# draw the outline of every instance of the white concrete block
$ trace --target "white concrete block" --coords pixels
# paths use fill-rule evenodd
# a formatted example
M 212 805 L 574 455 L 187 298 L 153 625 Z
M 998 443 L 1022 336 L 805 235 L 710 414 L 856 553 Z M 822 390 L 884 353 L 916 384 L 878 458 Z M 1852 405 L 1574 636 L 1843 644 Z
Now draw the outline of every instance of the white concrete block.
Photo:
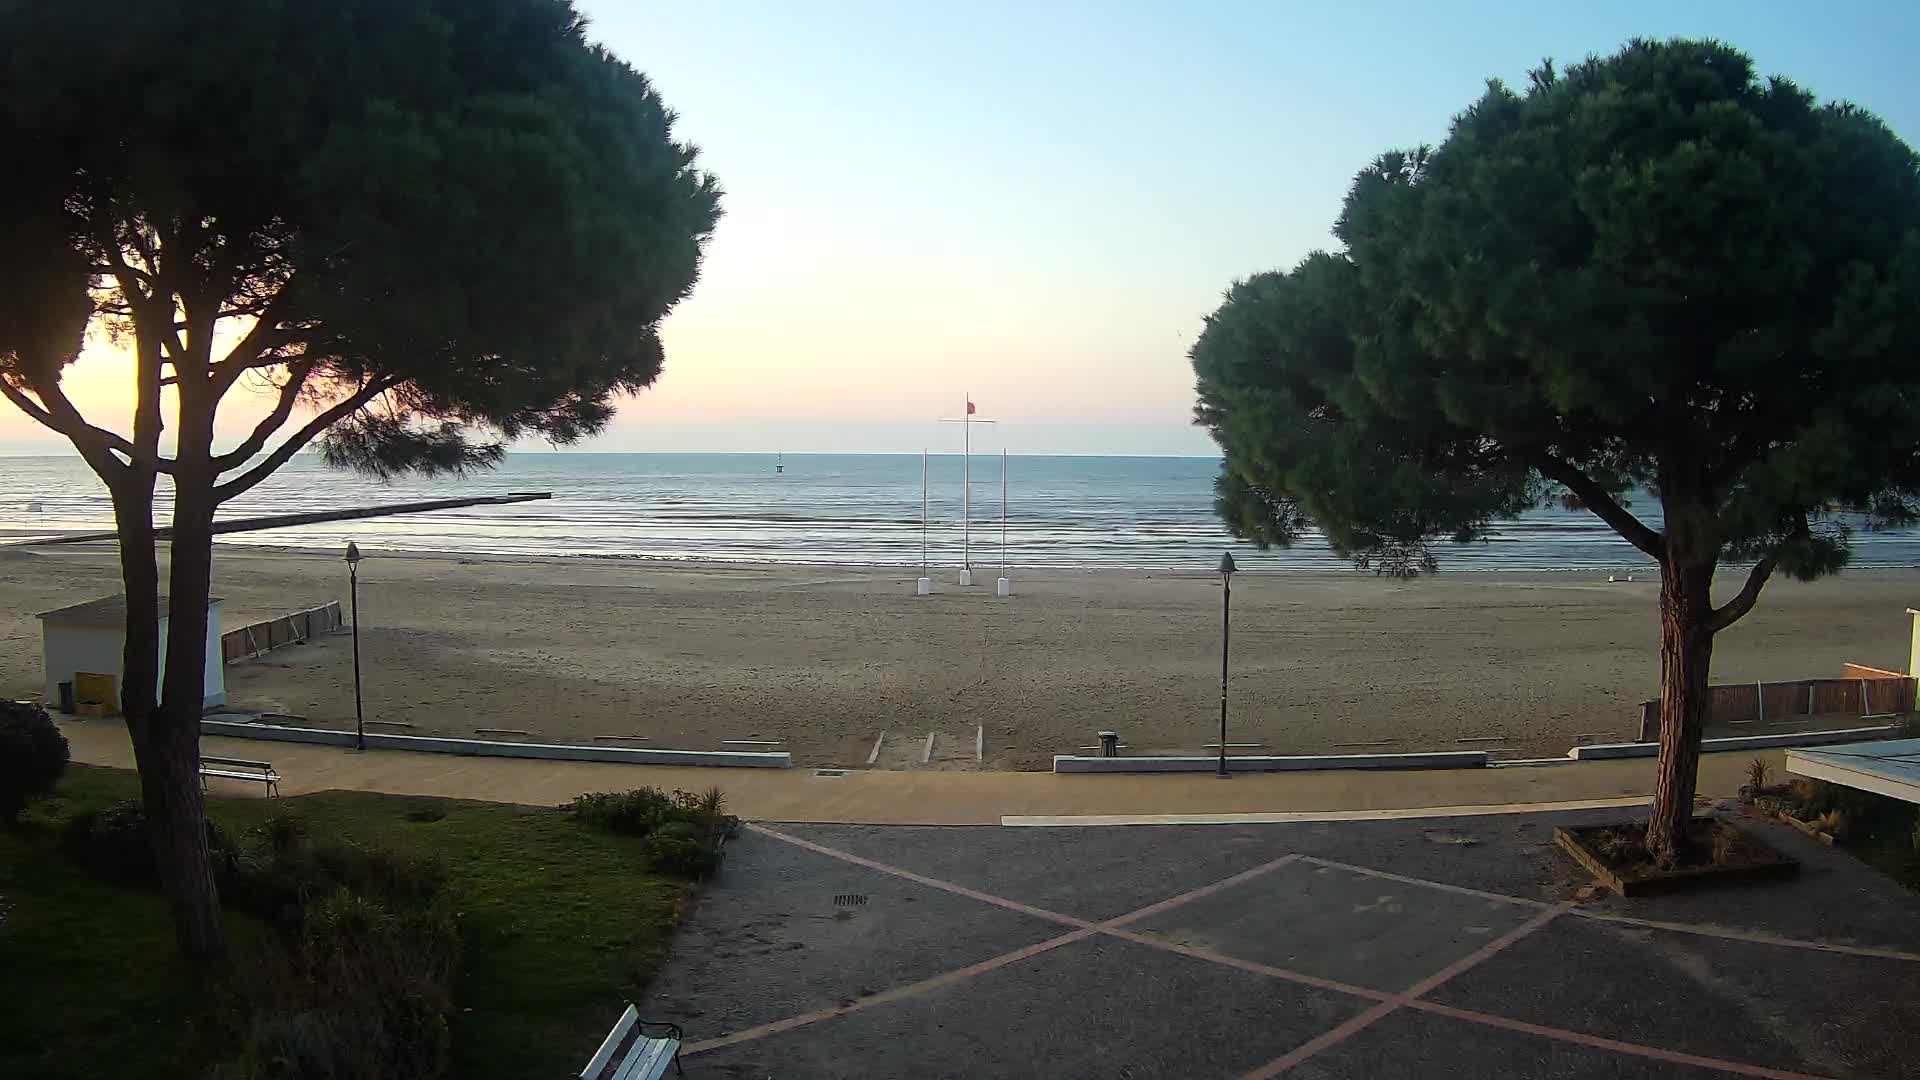
M 1893 726 L 1875 726 L 1828 731 L 1810 731 L 1703 739 L 1700 750 L 1704 753 L 1853 742 L 1890 733 L 1895 730 Z M 1609 759 L 1658 756 L 1659 746 L 1652 741 L 1631 743 L 1591 744 L 1574 747 L 1567 756 L 1576 760 Z
M 695 751 L 561 744 L 518 743 L 367 732 L 364 739 L 367 749 L 396 750 L 463 755 L 611 762 L 644 765 L 689 765 L 693 766 L 791 768 L 790 752 Z M 201 734 L 219 736 L 352 747 L 355 743 L 355 732 L 202 719 Z
M 1010 597 L 1013 593 L 1012 583 L 1010 578 L 1006 577 L 997 578 L 997 586 L 996 595 L 1000 597 Z
M 1304 771 L 1331 769 L 1401 769 L 1476 768 L 1488 765 L 1488 755 L 1483 751 L 1454 751 L 1449 752 L 1377 754 L 1278 756 L 1228 756 L 1227 763 L 1230 772 Z M 1159 756 L 1107 757 L 1056 755 L 1053 760 L 1054 772 L 1061 773 L 1210 772 L 1217 768 L 1219 756 Z

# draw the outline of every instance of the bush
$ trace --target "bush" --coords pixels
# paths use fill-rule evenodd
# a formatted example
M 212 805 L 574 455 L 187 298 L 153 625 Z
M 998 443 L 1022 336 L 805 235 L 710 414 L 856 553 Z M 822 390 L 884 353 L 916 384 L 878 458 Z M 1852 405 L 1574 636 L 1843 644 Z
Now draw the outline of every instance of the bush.
M 673 801 L 666 795 L 653 788 L 644 787 L 623 792 L 596 792 L 579 795 L 562 808 L 584 824 L 621 835 L 646 836 L 678 813 Z
M 67 767 L 70 756 L 67 740 L 43 708 L 27 703 L 0 700 L 0 823 L 12 824 L 28 803 L 50 792 Z
M 255 1009 L 241 1059 L 220 1074 L 238 1080 L 341 1080 L 364 1077 L 438 1077 L 448 1068 L 450 991 L 459 960 L 458 934 L 452 917 L 441 904 L 398 909 L 343 889 L 313 901 L 305 910 L 297 934 L 256 963 L 249 998 Z
M 623 792 L 583 793 L 561 808 L 585 824 L 618 834 L 645 838 L 644 855 L 649 869 L 659 873 L 696 878 L 709 876 L 720 864 L 722 843 L 737 830 L 738 819 L 724 813 L 724 793 L 716 787 L 699 794 L 675 790 L 670 796 L 650 787 Z
M 66 822 L 60 844 L 68 857 L 97 876 L 123 885 L 154 886 L 158 879 L 144 807 L 139 800 L 127 800 L 96 809 L 84 810 Z M 238 853 L 226 834 L 211 820 L 205 822 L 210 857 L 217 877 L 224 881 L 233 871 Z
M 137 800 L 127 800 L 100 808 L 83 811 L 67 821 L 63 829 L 62 848 L 71 859 L 101 878 L 126 885 L 151 886 L 159 881 L 143 804 Z M 205 822 L 209 850 L 216 874 L 224 878 L 231 870 L 237 854 L 232 842 L 213 821 Z
M 375 848 L 339 839 L 306 840 L 303 829 L 295 822 L 270 820 L 260 832 L 267 845 L 242 851 L 231 860 L 229 872 L 220 884 L 226 904 L 284 925 L 297 925 L 309 903 L 342 891 L 399 908 L 423 908 L 439 899 L 447 876 L 443 861 L 431 853 Z
M 649 869 L 658 873 L 691 878 L 704 878 L 717 869 L 720 859 L 719 838 L 710 832 L 704 832 L 694 825 L 677 822 L 666 825 L 646 840 L 645 855 Z

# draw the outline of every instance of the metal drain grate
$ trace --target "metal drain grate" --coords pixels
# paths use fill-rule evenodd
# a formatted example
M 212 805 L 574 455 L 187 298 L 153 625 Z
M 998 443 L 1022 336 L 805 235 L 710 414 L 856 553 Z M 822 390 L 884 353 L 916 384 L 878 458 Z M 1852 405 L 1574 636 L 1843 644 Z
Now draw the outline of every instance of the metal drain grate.
M 844 769 L 816 769 L 813 774 L 817 777 L 826 777 L 831 778 L 847 776 L 848 771 Z

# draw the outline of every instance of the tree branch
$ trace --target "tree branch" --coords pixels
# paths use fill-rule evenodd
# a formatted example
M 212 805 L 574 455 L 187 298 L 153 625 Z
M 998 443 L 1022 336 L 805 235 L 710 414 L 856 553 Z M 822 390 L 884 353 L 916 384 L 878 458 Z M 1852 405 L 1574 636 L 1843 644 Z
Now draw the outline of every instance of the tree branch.
M 1707 620 L 1707 629 L 1714 634 L 1725 629 L 1745 615 L 1753 608 L 1762 589 L 1776 568 L 1778 560 L 1777 551 L 1759 560 L 1751 570 L 1740 592 L 1725 604 L 1713 610 Z
M 268 416 L 262 419 L 249 436 L 231 452 L 214 457 L 211 463 L 216 475 L 241 467 L 264 447 L 268 439 L 286 423 L 299 399 L 299 393 L 314 366 L 312 361 L 301 361 L 290 366 L 288 381 L 280 387 L 276 406 Z
M 1533 465 L 1543 476 L 1560 484 L 1581 500 L 1582 504 L 1634 546 L 1656 560 L 1662 560 L 1665 552 L 1665 538 L 1647 526 L 1617 501 L 1604 488 L 1574 466 L 1545 453 L 1534 456 Z
M 227 482 L 215 487 L 213 493 L 216 504 L 223 503 L 247 491 L 261 482 L 328 428 L 403 381 L 399 378 L 389 377 L 374 380 L 351 395 L 320 413 L 253 468 Z
M 114 432 L 89 424 L 58 388 L 49 391 L 34 380 L 28 379 L 29 386 L 44 404 L 35 402 L 9 380 L 0 377 L 0 393 L 36 422 L 69 438 L 84 455 L 90 449 L 100 453 L 117 452 L 137 463 L 167 474 L 173 471 L 171 461 L 139 453 L 132 442 Z
M 128 227 L 150 271 L 143 272 L 128 263 L 112 230 L 99 238 L 121 287 L 137 329 L 150 324 L 155 333 L 163 332 L 159 341 L 175 356 L 182 356 L 186 350 L 173 325 L 174 297 L 160 285 L 159 274 L 151 248 L 146 245 L 136 223 Z M 159 308 L 165 306 L 165 315 L 154 312 L 142 312 L 144 308 Z M 148 291 L 143 291 L 132 284 L 144 281 Z

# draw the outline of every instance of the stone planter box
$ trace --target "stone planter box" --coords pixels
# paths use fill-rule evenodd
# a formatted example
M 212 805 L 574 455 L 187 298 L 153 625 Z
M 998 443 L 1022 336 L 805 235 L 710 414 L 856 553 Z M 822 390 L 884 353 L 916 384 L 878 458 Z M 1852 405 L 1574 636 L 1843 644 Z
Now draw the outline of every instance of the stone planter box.
M 1725 865 L 1704 865 L 1665 870 L 1646 865 L 1619 865 L 1593 842 L 1598 835 L 1621 826 L 1556 827 L 1553 842 L 1588 870 L 1600 882 L 1623 897 L 1643 896 L 1698 888 L 1779 880 L 1796 875 L 1799 863 L 1723 821 L 1700 822 L 1716 830 L 1730 830 L 1740 839 L 1743 860 Z

